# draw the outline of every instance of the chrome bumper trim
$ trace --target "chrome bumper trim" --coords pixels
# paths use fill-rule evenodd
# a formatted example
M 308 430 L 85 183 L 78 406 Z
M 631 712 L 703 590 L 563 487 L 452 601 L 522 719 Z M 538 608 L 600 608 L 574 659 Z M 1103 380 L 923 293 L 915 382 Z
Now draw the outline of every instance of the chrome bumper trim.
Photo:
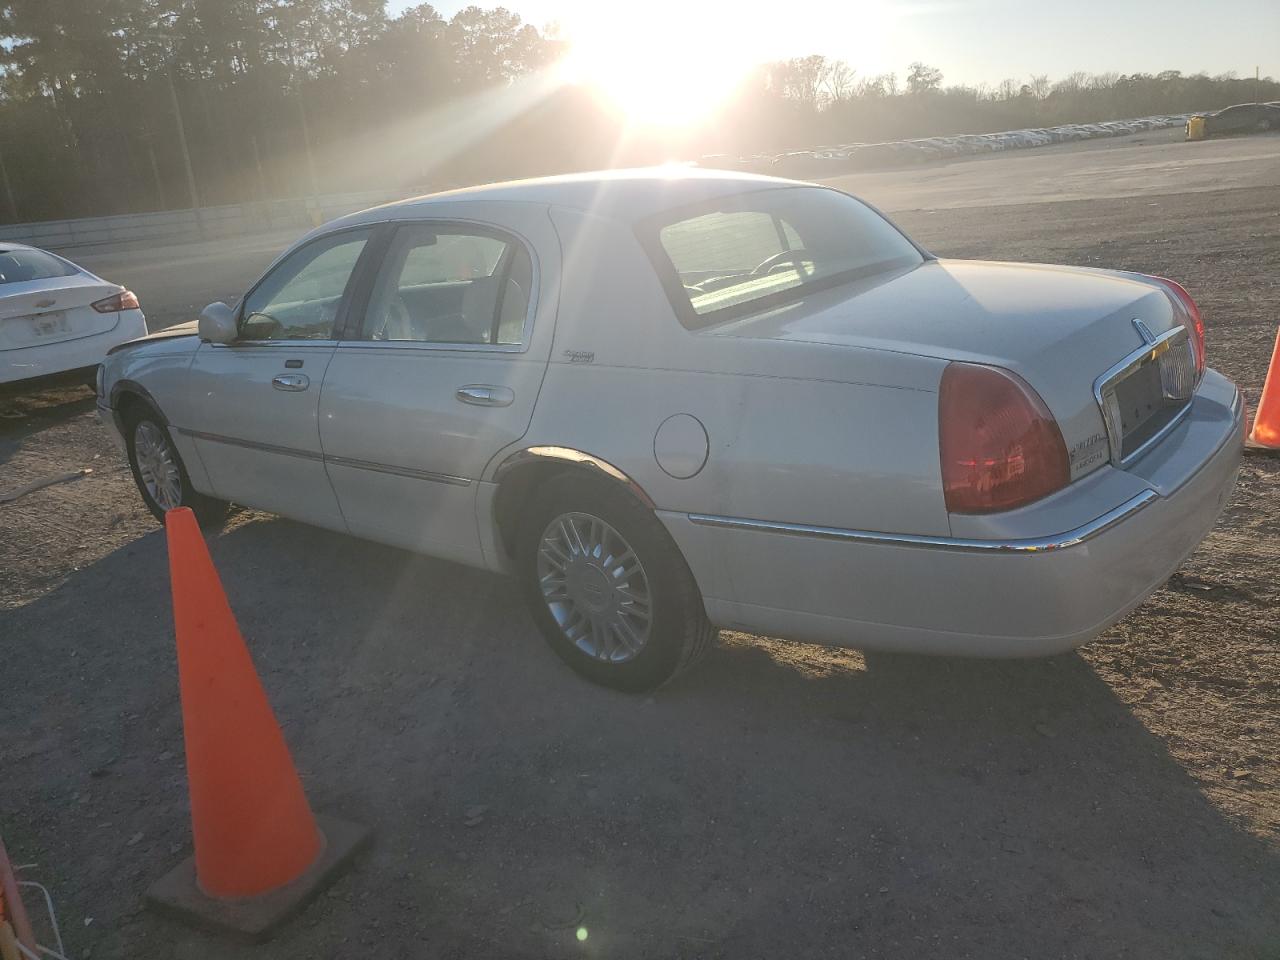
M 1056 551 L 1082 544 L 1108 530 L 1161 498 L 1155 490 L 1147 489 L 1093 520 L 1072 530 L 1046 537 L 1004 540 L 960 538 L 889 533 L 689 513 L 689 520 L 697 525 L 851 542 L 883 543 L 902 546 L 990 553 L 1036 553 Z M 1189 482 L 1233 440 L 1242 444 L 1244 432 L 1244 405 L 1241 390 L 1235 388 L 1229 408 L 1233 426 L 1197 470 L 1167 494 L 1173 496 Z
M 697 514 L 689 514 L 690 521 L 699 525 L 833 540 L 892 544 L 901 546 L 994 553 L 1036 553 L 1060 550 L 1087 542 L 1159 499 L 1159 495 L 1153 490 L 1145 490 L 1094 520 L 1070 531 L 1047 537 L 1003 540 L 975 539 L 888 533 Z

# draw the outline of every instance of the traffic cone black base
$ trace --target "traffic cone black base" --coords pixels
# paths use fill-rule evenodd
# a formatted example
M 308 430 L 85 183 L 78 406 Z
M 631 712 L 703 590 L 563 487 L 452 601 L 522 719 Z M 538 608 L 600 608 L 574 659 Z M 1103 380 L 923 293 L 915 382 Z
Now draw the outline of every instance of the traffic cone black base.
M 280 925 L 299 910 L 342 870 L 369 839 L 370 831 L 367 827 L 317 813 L 315 821 L 326 842 L 317 860 L 294 881 L 267 893 L 245 898 L 217 898 L 206 895 L 197 885 L 194 857 L 188 858 L 152 885 L 146 895 L 148 905 L 160 911 L 200 927 L 231 935 L 250 942 L 267 940 Z

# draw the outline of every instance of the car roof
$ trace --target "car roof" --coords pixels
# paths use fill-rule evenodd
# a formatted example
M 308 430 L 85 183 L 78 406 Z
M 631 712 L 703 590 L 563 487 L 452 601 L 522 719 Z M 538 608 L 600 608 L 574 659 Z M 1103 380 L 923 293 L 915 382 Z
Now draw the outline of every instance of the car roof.
M 426 218 L 433 215 L 432 207 L 441 204 L 470 201 L 543 204 L 591 212 L 619 219 L 634 220 L 662 210 L 754 190 L 801 185 L 798 181 L 760 175 L 677 165 L 647 168 L 600 171 L 504 182 L 452 190 L 383 205 L 342 219 L 349 222 L 388 218 Z

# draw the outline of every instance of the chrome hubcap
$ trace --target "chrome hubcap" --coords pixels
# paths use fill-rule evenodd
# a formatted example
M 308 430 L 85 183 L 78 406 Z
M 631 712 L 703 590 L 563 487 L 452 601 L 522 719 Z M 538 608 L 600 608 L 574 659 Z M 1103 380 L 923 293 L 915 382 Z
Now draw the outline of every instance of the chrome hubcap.
M 163 509 L 168 510 L 182 505 L 181 477 L 176 456 L 159 427 L 145 419 L 136 426 L 134 436 L 134 455 L 143 485 L 151 499 Z
M 605 521 L 585 513 L 565 513 L 552 520 L 542 535 L 537 555 L 537 573 L 544 601 L 565 636 L 586 654 L 600 660 L 615 663 L 629 661 L 639 654 L 649 639 L 652 611 L 650 590 L 645 569 L 628 543 Z

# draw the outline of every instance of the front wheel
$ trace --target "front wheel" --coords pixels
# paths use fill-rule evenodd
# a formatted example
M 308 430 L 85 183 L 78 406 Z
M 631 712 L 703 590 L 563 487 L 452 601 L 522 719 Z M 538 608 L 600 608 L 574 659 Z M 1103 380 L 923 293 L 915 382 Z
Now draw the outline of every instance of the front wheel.
M 202 526 L 216 524 L 226 515 L 227 503 L 200 494 L 192 487 L 182 460 L 162 419 L 151 409 L 132 411 L 124 419 L 126 446 L 130 468 L 144 503 L 156 519 L 163 523 L 165 514 L 168 510 L 183 506 L 191 508 Z
M 518 546 L 517 569 L 531 613 L 554 651 L 577 672 L 598 684 L 633 692 L 654 688 L 701 660 L 713 643 L 717 632 L 707 619 L 699 591 L 683 557 L 658 519 L 626 492 L 593 479 L 566 474 L 543 486 L 526 518 Z

